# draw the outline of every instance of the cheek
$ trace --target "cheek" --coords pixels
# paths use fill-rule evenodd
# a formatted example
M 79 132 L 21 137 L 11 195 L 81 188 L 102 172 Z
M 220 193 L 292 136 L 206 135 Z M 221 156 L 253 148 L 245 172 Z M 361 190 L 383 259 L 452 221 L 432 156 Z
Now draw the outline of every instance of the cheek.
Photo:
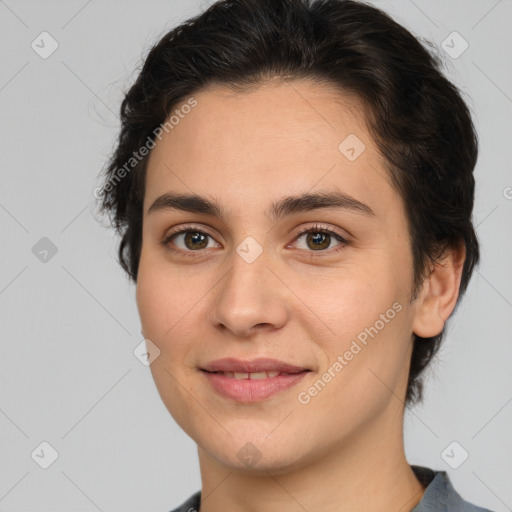
M 197 303 L 199 290 L 188 282 L 173 274 L 172 266 L 159 264 L 158 258 L 142 257 L 139 269 L 136 292 L 136 300 L 144 336 L 152 341 L 160 349 L 160 355 L 150 364 L 150 370 L 157 389 L 162 401 L 171 415 L 186 433 L 192 434 L 196 415 L 200 417 L 201 411 L 194 412 L 193 401 L 188 400 L 191 391 L 194 396 L 193 387 L 187 384 L 189 391 L 184 395 L 183 386 L 186 381 L 189 368 L 187 357 L 191 335 L 197 323 L 193 321 L 193 304 Z
M 162 303 L 163 296 L 162 289 L 162 283 L 155 279 L 154 273 L 149 270 L 142 255 L 139 266 L 137 279 L 136 294 L 136 302 L 144 336 L 151 339 L 156 338 L 155 333 L 159 331 L 158 319 L 162 320 L 162 311 L 166 310 Z
M 296 275 L 294 291 L 302 300 L 306 307 L 311 309 L 328 329 L 328 332 L 339 340 L 346 340 L 360 331 L 376 322 L 381 314 L 385 313 L 401 295 L 401 288 L 396 277 L 387 272 L 375 263 L 371 264 L 361 264 L 344 267 L 335 270 L 331 269 L 322 275 Z
M 179 303 L 172 298 L 178 293 L 175 286 L 171 286 L 172 280 L 169 274 L 170 269 L 165 270 L 162 266 L 163 265 L 142 250 L 138 273 L 136 292 L 136 301 L 143 330 L 145 337 L 152 339 L 158 345 L 160 345 L 160 341 L 173 325 L 174 317 L 179 314 Z M 183 298 L 183 293 L 179 291 L 179 296 Z
M 337 278 L 313 279 L 303 277 L 296 294 L 305 298 L 304 302 L 316 315 L 320 321 L 316 320 L 317 329 L 310 324 L 312 338 L 320 345 L 325 355 L 322 361 L 323 370 L 331 369 L 338 377 L 337 381 L 340 386 L 350 388 L 349 396 L 362 398 L 359 394 L 361 389 L 372 389 L 377 382 L 377 378 L 372 371 L 385 382 L 395 383 L 401 376 L 410 347 L 410 322 L 405 280 L 400 279 L 399 270 L 386 269 L 386 265 L 375 265 L 361 266 L 356 270 L 354 266 L 349 272 L 341 269 Z M 343 367 L 331 368 L 339 356 L 343 359 L 341 363 Z
M 346 429 L 347 435 L 356 425 L 367 421 L 381 413 L 393 397 L 402 395 L 402 389 L 407 380 L 407 372 L 410 353 L 410 341 L 407 333 L 408 311 L 405 304 L 400 300 L 395 300 L 390 294 L 371 301 L 368 296 L 366 301 L 358 299 L 344 306 L 345 310 L 333 325 L 337 336 L 331 335 L 320 340 L 325 356 L 317 380 L 312 383 L 313 388 L 301 390 L 307 394 L 311 393 L 311 403 L 307 406 L 312 417 L 324 418 L 325 410 L 329 410 L 330 423 L 326 428 L 335 436 L 340 434 L 339 428 Z M 363 293 L 364 289 L 358 287 L 357 291 Z M 346 417 L 350 410 L 350 418 Z M 398 406 L 400 401 L 396 400 Z
M 186 344 L 197 330 L 198 316 L 203 314 L 202 304 L 208 297 L 208 291 L 213 286 L 208 280 L 176 266 L 170 265 L 168 261 L 159 256 L 143 255 L 140 262 L 136 290 L 136 301 L 144 336 L 152 341 L 165 353 L 171 350 L 175 355 L 186 350 Z

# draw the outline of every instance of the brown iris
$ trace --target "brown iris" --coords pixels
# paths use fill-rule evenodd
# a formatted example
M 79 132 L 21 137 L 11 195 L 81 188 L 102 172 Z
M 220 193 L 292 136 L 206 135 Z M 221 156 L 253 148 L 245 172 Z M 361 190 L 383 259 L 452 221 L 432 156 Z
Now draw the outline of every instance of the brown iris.
M 188 249 L 202 249 L 206 247 L 208 243 L 207 235 L 199 232 L 190 231 L 185 234 L 184 240 L 185 244 Z
M 306 242 L 309 248 L 314 249 L 324 249 L 330 246 L 330 235 L 325 233 L 317 232 L 309 233 L 306 238 Z M 312 244 L 309 243 L 312 242 Z

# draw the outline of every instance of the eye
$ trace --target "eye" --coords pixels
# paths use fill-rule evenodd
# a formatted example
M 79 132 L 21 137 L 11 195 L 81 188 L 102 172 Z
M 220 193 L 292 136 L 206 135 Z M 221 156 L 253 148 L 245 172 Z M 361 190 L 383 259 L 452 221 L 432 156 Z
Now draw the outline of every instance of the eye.
M 331 243 L 335 241 L 339 243 L 335 247 L 334 252 L 343 249 L 350 242 L 340 234 L 333 230 L 320 227 L 322 226 L 315 225 L 315 226 L 307 228 L 299 232 L 295 240 L 305 239 L 302 244 L 301 250 L 307 250 L 315 252 L 324 252 L 331 247 Z
M 196 252 L 204 249 L 208 249 L 219 245 L 213 240 L 212 236 L 205 232 L 192 226 L 184 226 L 181 230 L 173 232 L 166 236 L 162 242 L 165 247 L 174 252 L 180 252 L 185 253 Z
M 161 242 L 164 247 L 170 251 L 180 253 L 189 256 L 193 256 L 197 253 L 205 249 L 209 249 L 221 246 L 213 238 L 210 234 L 194 226 L 182 226 L 180 230 L 172 232 L 166 236 Z M 334 230 L 315 225 L 299 232 L 294 241 L 299 249 L 312 253 L 318 252 L 322 253 L 331 252 L 335 252 L 341 250 L 351 242 Z M 332 242 L 337 242 L 332 251 L 327 251 L 333 247 Z M 301 238 L 305 238 L 301 244 L 296 244 Z M 317 256 L 314 253 L 310 256 Z

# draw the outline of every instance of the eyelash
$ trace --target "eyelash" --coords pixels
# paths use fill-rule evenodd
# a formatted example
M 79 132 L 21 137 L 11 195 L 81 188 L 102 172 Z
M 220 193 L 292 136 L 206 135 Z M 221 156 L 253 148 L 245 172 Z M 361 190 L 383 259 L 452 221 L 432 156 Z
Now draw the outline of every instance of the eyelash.
M 304 251 L 309 252 L 311 258 L 320 257 L 326 253 L 330 254 L 339 252 L 345 248 L 345 246 L 350 245 L 350 241 L 335 231 L 318 225 L 315 225 L 302 230 L 295 236 L 294 241 L 295 241 L 305 234 L 314 233 L 318 233 L 327 234 L 331 236 L 341 244 L 332 249 L 315 251 Z M 164 238 L 161 243 L 169 251 L 187 256 L 196 257 L 195 253 L 199 253 L 205 250 L 204 249 L 195 251 L 189 250 L 175 249 L 170 246 L 170 243 L 173 238 L 181 234 L 192 232 L 203 234 L 213 239 L 213 236 L 206 232 L 192 225 L 185 225 L 180 230 L 171 233 Z

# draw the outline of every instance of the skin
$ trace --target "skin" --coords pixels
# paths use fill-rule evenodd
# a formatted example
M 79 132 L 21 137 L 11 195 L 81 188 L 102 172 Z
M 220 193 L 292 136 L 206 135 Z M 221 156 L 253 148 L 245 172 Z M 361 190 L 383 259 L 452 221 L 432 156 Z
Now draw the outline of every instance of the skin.
M 404 202 L 390 183 L 385 163 L 366 127 L 364 113 L 357 101 L 325 85 L 299 80 L 288 82 L 279 81 L 236 94 L 225 86 L 210 86 L 193 95 L 198 104 L 151 150 L 147 170 L 143 220 L 143 238 L 136 293 L 143 335 L 161 350 L 150 369 L 163 402 L 177 423 L 197 443 L 202 483 L 201 512 L 247 512 L 411 510 L 420 500 L 424 491 L 405 458 L 402 433 L 405 394 L 414 333 L 428 337 L 440 332 L 456 304 L 464 253 L 449 249 L 441 265 L 435 266 L 412 302 L 413 266 Z M 313 370 L 296 386 L 260 402 L 237 402 L 215 393 L 199 368 L 206 363 L 224 357 L 244 359 L 270 357 Z M 272 202 L 291 194 L 339 190 L 368 205 L 375 215 L 339 208 L 326 208 L 294 213 L 276 222 L 264 214 Z M 371 326 L 397 302 L 402 308 L 307 405 L 299 402 L 298 393 L 309 389 L 365 329 Z M 172 209 L 147 212 L 155 200 L 166 192 L 197 194 L 220 203 L 227 216 L 223 221 L 215 216 Z M 297 238 L 299 230 L 317 224 L 350 239 L 343 247 L 334 237 L 318 250 L 305 234 Z M 165 246 L 161 243 L 171 231 L 187 224 L 210 235 L 207 248 L 197 249 L 180 234 Z M 365 150 L 352 162 L 337 147 L 351 133 L 365 143 Z M 235 251 L 248 235 L 262 247 L 262 253 L 250 264 Z M 261 458 L 250 466 L 236 455 L 249 442 Z

